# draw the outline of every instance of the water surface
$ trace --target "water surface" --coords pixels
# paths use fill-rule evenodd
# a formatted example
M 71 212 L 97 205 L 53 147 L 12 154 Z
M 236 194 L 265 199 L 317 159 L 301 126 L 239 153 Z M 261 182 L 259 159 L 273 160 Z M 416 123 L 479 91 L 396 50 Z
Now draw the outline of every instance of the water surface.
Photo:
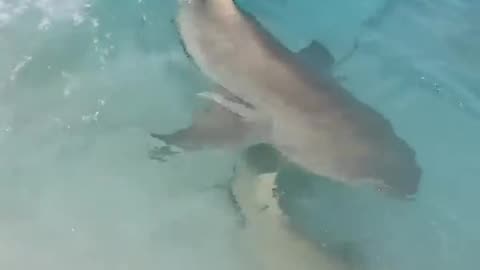
M 228 182 L 235 158 L 227 151 L 206 151 L 176 157 L 163 164 L 149 160 L 147 152 L 157 143 L 148 136 L 149 131 L 168 132 L 188 125 L 196 105 L 194 94 L 208 88 L 208 82 L 189 62 L 183 53 L 171 20 L 175 15 L 176 1 L 50 0 L 2 0 L 0 8 L 0 269 L 249 269 L 249 261 L 240 244 L 241 231 L 236 213 L 224 191 L 211 187 Z M 480 216 L 476 215 L 480 144 L 480 92 L 477 71 L 480 67 L 478 13 L 480 5 L 472 0 L 396 0 L 356 1 L 270 0 L 266 1 L 238 0 L 239 5 L 255 14 L 262 23 L 294 51 L 316 39 L 326 44 L 337 58 L 341 58 L 358 38 L 359 48 L 352 58 L 337 69 L 337 73 L 347 78 L 345 84 L 352 93 L 386 115 L 396 129 L 416 150 L 424 175 L 416 202 L 407 203 L 390 200 L 368 190 L 354 190 L 312 179 L 298 172 L 281 176 L 281 183 L 290 190 L 283 203 L 297 224 L 314 239 L 326 244 L 348 243 L 364 256 L 369 269 L 476 269 L 475 255 L 480 243 Z

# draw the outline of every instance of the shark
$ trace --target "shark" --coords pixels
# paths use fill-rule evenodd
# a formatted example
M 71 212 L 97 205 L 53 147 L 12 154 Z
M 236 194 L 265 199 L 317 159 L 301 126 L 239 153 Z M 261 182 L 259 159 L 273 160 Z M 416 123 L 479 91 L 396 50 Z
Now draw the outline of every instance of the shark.
M 391 122 L 379 112 L 350 93 L 333 73 L 335 58 L 326 47 L 314 40 L 306 47 L 296 52 L 286 47 L 251 14 L 237 5 L 233 0 L 178 0 L 178 11 L 175 21 L 182 45 L 189 58 L 212 83 L 212 88 L 198 93 L 199 98 L 207 101 L 209 105 L 204 109 L 194 114 L 191 125 L 168 134 L 151 133 L 152 137 L 162 140 L 166 145 L 151 152 L 152 158 L 164 159 L 167 147 L 175 146 L 185 151 L 194 151 L 218 147 L 231 147 L 235 149 L 244 149 L 249 146 L 261 143 L 271 144 L 277 151 L 284 164 L 293 164 L 314 174 L 353 186 L 368 184 L 397 198 L 412 199 L 418 192 L 422 171 L 413 148 L 397 134 Z
M 363 254 L 354 243 L 333 243 L 327 244 L 315 241 L 291 222 L 291 218 L 283 208 L 280 202 L 283 195 L 283 190 L 277 183 L 277 179 L 279 160 L 275 149 L 266 144 L 259 144 L 248 148 L 242 153 L 242 157 L 236 165 L 234 173 L 229 186 L 232 199 L 243 220 L 243 225 L 240 231 L 244 246 L 249 252 L 254 269 L 275 270 L 289 270 L 293 269 L 314 270 L 355 270 L 366 269 Z

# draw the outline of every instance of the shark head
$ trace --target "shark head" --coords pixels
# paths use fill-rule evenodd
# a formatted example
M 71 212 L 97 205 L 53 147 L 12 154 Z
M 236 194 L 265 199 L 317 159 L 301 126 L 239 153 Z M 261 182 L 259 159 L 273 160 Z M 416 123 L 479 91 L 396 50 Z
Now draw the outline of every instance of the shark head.
M 422 170 L 419 164 L 414 148 L 394 130 L 392 123 L 379 113 L 374 113 L 372 109 L 358 104 L 350 107 L 350 114 L 344 115 L 342 119 L 336 121 L 332 131 L 330 148 L 327 155 L 322 156 L 329 161 L 329 167 L 323 168 L 333 179 L 337 175 L 347 182 L 354 183 L 359 183 L 364 180 L 373 184 L 378 191 L 383 192 L 390 197 L 407 200 L 413 198 L 418 192 L 422 176 Z
M 382 168 L 377 171 L 376 176 L 382 180 L 377 186 L 378 190 L 384 192 L 390 196 L 395 198 L 411 200 L 417 194 L 422 176 L 422 170 L 419 165 L 414 152 L 406 142 L 396 137 L 397 141 L 392 148 L 386 150 L 383 156 L 383 161 L 381 162 Z
M 368 153 L 362 158 L 355 159 L 355 166 L 349 167 L 347 163 L 346 168 L 352 168 L 353 177 L 357 176 L 361 178 L 372 179 L 377 190 L 384 193 L 388 196 L 398 199 L 407 200 L 412 200 L 418 191 L 422 175 L 422 170 L 419 165 L 415 152 L 406 141 L 389 132 L 389 136 L 371 137 L 372 139 Z

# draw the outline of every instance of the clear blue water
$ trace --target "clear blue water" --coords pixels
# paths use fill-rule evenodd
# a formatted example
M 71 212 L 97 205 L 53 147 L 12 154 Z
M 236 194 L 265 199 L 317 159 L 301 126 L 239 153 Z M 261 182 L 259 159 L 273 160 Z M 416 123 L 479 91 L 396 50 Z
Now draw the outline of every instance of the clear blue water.
M 163 165 L 148 159 L 147 151 L 156 144 L 148 135 L 148 131 L 167 132 L 188 125 L 195 105 L 193 94 L 208 87 L 207 82 L 188 62 L 178 42 L 171 20 L 175 13 L 175 1 L 134 0 L 128 1 L 98 0 L 0 0 L 0 269 L 247 269 L 248 261 L 237 244 L 241 236 L 236 213 L 224 191 L 210 187 L 227 182 L 235 158 L 226 151 L 207 151 L 176 157 Z M 480 80 L 477 75 L 480 68 L 479 2 L 471 0 L 377 0 L 373 1 L 239 0 L 239 4 L 250 11 L 291 49 L 298 49 L 315 39 L 325 43 L 338 58 L 347 52 L 357 37 L 360 45 L 356 54 L 335 72 L 347 77 L 345 85 L 358 97 L 386 115 L 398 131 L 416 150 L 424 175 L 417 201 L 409 203 L 393 201 L 368 191 L 356 190 L 317 182 L 307 193 L 301 186 L 308 178 L 296 174 L 298 186 L 285 203 L 296 223 L 318 240 L 350 243 L 364 255 L 369 269 L 475 269 L 480 237 L 480 216 L 477 209 L 480 168 Z

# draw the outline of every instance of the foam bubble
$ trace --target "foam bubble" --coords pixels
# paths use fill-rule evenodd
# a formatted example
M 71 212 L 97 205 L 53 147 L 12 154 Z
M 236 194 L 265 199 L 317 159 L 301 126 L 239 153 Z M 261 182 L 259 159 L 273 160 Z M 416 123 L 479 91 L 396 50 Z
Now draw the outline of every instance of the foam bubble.
M 41 30 L 47 30 L 52 21 L 65 21 L 72 20 L 75 25 L 82 23 L 85 19 L 86 9 L 92 5 L 85 0 L 20 0 L 12 3 L 8 3 L 4 1 L 0 1 L 0 27 L 3 27 L 12 23 L 19 17 L 26 14 L 29 11 L 40 12 L 42 19 L 37 27 Z
M 74 16 L 78 19 L 84 11 L 84 9 L 86 2 L 85 0 L 37 0 L 32 5 L 41 10 L 44 14 L 54 19 L 61 19 L 66 20 Z

